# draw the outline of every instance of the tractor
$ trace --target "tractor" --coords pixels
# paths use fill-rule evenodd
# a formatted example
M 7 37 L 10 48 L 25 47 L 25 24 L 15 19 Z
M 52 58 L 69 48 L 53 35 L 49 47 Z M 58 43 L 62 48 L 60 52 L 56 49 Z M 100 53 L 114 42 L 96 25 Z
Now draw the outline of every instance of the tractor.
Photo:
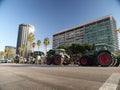
M 93 45 L 93 48 L 89 50 L 87 50 L 85 54 L 81 57 L 79 61 L 79 65 L 86 66 L 101 66 L 105 67 L 112 66 L 119 66 L 119 62 L 116 58 L 114 53 L 111 52 L 111 46 L 106 44 L 97 44 Z
M 67 54 L 66 53 L 64 49 L 52 49 L 48 51 L 47 54 L 47 62 L 46 60 L 47 65 L 52 65 L 50 64 L 59 65 L 63 65 L 61 64 L 66 65 L 70 64 L 69 63 L 70 56 Z

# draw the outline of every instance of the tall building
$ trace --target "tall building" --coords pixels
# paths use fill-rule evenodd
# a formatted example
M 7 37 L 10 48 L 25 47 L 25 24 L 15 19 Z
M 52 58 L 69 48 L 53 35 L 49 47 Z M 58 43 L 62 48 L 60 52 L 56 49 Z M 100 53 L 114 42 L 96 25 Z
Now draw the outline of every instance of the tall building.
M 18 48 L 22 46 L 22 45 L 26 45 L 26 49 L 23 51 L 23 55 L 26 56 L 30 50 L 30 44 L 28 40 L 29 33 L 33 33 L 33 35 L 35 30 L 34 26 L 33 26 L 29 24 L 21 24 L 19 25 L 18 36 L 17 41 L 16 54 L 19 54 L 19 52 Z
M 95 20 L 88 22 L 87 23 L 76 26 L 73 27 L 65 30 L 63 30 L 54 34 L 53 37 L 53 48 L 56 48 L 61 45 L 71 45 L 73 43 L 94 43 L 96 44 L 101 43 L 105 43 L 112 46 L 111 50 L 116 51 L 118 48 L 118 37 L 116 28 L 116 24 L 115 20 L 112 15 L 107 15 L 109 16 L 105 16 L 101 18 L 99 18 Z

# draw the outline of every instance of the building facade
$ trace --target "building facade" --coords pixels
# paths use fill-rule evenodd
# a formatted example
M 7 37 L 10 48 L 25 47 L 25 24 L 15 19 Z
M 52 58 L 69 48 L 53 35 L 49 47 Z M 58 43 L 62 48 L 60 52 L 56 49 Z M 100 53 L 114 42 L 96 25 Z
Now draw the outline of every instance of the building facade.
M 54 49 L 61 45 L 71 45 L 73 43 L 95 43 L 93 44 L 105 43 L 109 45 L 111 45 L 112 48 L 110 48 L 114 51 L 118 50 L 118 37 L 116 28 L 116 24 L 115 20 L 112 15 L 107 15 L 109 16 L 105 16 L 101 18 L 99 18 L 95 20 L 88 22 L 84 24 L 79 25 L 65 30 L 63 30 L 54 34 L 53 37 L 53 47 Z
M 21 24 L 19 25 L 18 36 L 17 41 L 16 54 L 19 54 L 19 52 L 18 48 L 22 46 L 23 45 L 27 46 L 26 47 L 26 48 L 23 52 L 23 56 L 26 56 L 30 50 L 30 42 L 28 40 L 29 33 L 33 33 L 33 35 L 35 30 L 34 26 L 33 26 L 29 24 Z

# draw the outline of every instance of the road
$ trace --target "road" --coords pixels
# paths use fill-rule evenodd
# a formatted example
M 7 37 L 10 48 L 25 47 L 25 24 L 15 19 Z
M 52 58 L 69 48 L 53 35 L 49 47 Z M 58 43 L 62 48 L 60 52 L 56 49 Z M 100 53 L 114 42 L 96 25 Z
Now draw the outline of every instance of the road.
M 0 64 L 0 90 L 98 90 L 113 73 L 120 73 L 120 67 L 89 67 L 71 66 L 73 65 L 67 66 L 53 66 L 41 65 L 23 64 Z M 118 90 L 120 90 L 119 88 Z

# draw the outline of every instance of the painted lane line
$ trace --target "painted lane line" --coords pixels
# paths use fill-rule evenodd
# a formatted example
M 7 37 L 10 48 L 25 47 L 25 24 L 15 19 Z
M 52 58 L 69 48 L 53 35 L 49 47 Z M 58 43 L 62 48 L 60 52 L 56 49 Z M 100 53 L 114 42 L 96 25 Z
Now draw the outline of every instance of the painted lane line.
M 120 80 L 120 73 L 113 73 L 106 81 L 99 89 L 100 90 L 117 90 L 118 85 Z

